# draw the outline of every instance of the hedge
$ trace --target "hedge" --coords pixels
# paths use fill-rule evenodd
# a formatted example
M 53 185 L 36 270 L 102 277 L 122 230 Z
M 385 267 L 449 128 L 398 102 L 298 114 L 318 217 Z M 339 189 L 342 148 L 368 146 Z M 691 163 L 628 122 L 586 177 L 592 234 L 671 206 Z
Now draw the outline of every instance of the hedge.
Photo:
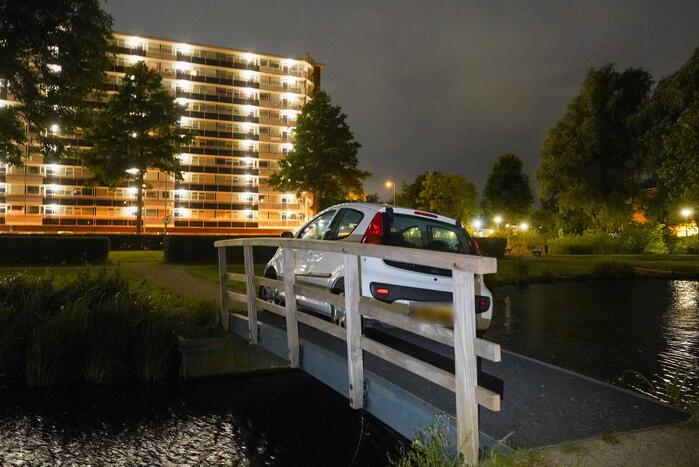
M 146 235 L 124 234 L 113 234 L 108 236 L 110 240 L 111 251 L 142 250 L 163 250 L 163 235 Z
M 42 265 L 93 264 L 98 264 L 106 261 L 110 250 L 110 241 L 108 237 L 91 236 L 23 235 L 0 235 L 0 264 L 13 266 Z
M 165 238 L 164 247 L 164 255 L 166 263 L 216 263 L 218 259 L 217 253 L 213 242 L 220 240 L 239 238 L 255 238 L 251 236 L 190 236 L 170 235 Z M 273 256 L 277 249 L 276 247 L 267 247 L 259 246 L 253 248 L 254 261 L 258 263 L 266 263 Z M 227 260 L 229 264 L 243 264 L 243 251 L 242 247 L 229 247 L 227 250 Z
M 503 238 L 495 237 L 477 237 L 473 239 L 478 243 L 480 249 L 483 256 L 493 257 L 501 259 L 504 257 L 507 244 L 507 239 Z

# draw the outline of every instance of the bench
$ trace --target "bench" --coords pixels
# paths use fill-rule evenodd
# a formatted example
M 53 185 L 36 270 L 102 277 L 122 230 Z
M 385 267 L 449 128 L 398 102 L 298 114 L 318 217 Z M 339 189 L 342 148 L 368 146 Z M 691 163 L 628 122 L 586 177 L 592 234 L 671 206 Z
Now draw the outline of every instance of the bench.
M 542 256 L 542 253 L 544 253 L 545 249 L 544 245 L 539 247 L 529 248 L 531 249 L 529 249 L 533 256 Z

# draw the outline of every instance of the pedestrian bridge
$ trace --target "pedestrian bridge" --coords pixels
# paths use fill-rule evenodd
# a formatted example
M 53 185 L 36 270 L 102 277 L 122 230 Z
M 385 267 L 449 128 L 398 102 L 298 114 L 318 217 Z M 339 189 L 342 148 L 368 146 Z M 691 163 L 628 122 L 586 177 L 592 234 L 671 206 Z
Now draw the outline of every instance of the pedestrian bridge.
M 433 423 L 437 415 L 444 415 L 451 426 L 450 432 L 465 460 L 470 464 L 476 462 L 480 444 L 489 445 L 493 440 L 478 434 L 478 405 L 494 411 L 500 410 L 500 395 L 477 385 L 476 356 L 498 363 L 500 359 L 500 346 L 476 337 L 474 275 L 496 272 L 496 260 L 492 258 L 389 246 L 343 242 L 273 238 L 223 240 L 217 242 L 221 290 L 220 301 L 224 327 L 236 334 L 286 359 L 292 368 L 300 368 L 347 397 L 352 408 L 366 410 L 406 437 L 413 438 L 419 429 Z M 454 284 L 453 302 L 455 319 L 453 330 L 411 318 L 407 305 L 397 303 L 389 304 L 361 296 L 361 275 L 360 260 L 362 256 L 372 257 L 435 267 L 451 270 Z M 253 249 L 256 245 L 282 247 L 285 271 L 294 271 L 294 249 L 310 249 L 344 254 L 344 297 L 305 283 L 297 283 L 293 274 L 285 274 L 282 280 L 254 276 Z M 371 332 L 362 325 L 364 318 L 452 348 L 456 370 L 449 372 L 373 338 Z M 260 285 L 284 291 L 286 297 L 301 295 L 335 305 L 345 310 L 345 328 L 298 309 L 295 300 L 286 300 L 283 306 L 258 299 L 256 291 Z M 418 389 L 426 383 L 451 391 L 456 411 L 453 415 L 433 405 Z M 226 248 L 243 246 L 245 274 L 227 272 Z M 247 316 L 229 313 L 230 301 L 243 302 L 247 308 Z M 241 294 L 228 290 L 228 280 L 245 282 L 247 293 Z
M 475 337 L 475 274 L 487 274 L 496 272 L 496 260 L 492 258 L 359 243 L 273 238 L 217 240 L 220 282 L 220 301 L 223 325 L 229 331 L 285 359 L 291 368 L 299 368 L 348 398 L 351 407 L 367 411 L 407 438 L 413 439 L 419 430 L 434 423 L 439 415 L 447 420 L 447 437 L 455 443 L 467 464 L 475 464 L 480 453 L 490 448 L 508 452 L 510 446 L 527 448 L 544 446 L 613 433 L 633 431 L 672 423 L 687 418 L 687 414 L 651 398 L 607 384 L 564 369 L 500 349 L 499 345 Z M 451 269 L 454 283 L 454 328 L 450 329 L 411 318 L 407 305 L 387 304 L 361 295 L 361 274 L 359 258 L 365 256 Z M 253 253 L 254 246 L 282 247 L 285 271 L 294 270 L 294 249 L 313 249 L 344 254 L 345 297 L 306 283 L 296 283 L 294 275 L 286 275 L 280 280 L 254 276 Z M 256 291 L 259 286 L 268 286 L 284 291 L 286 297 L 304 295 L 345 309 L 345 328 L 298 309 L 294 300 L 287 300 L 283 306 L 258 299 Z M 226 248 L 243 248 L 245 273 L 229 273 L 226 261 Z M 245 283 L 247 293 L 243 294 L 228 290 L 230 280 Z M 231 302 L 243 303 L 248 314 L 230 313 Z M 504 399 L 494 390 L 503 381 L 506 389 Z M 483 360 L 483 374 L 477 371 L 477 356 Z

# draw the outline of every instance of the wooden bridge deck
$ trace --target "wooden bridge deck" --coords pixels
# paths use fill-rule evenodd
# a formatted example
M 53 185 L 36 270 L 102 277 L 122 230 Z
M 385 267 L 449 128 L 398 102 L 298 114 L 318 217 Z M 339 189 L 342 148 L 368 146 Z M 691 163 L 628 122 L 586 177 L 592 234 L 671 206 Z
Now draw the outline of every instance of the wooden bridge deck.
M 540 447 L 599 436 L 604 434 L 634 431 L 675 423 L 689 418 L 687 413 L 646 396 L 514 353 L 503 350 L 502 361 L 497 363 L 483 361 L 483 373 L 499 379 L 505 384 L 501 412 L 480 409 L 481 445 L 488 447 L 497 445 L 496 440 L 507 439 L 500 447 L 523 448 Z M 367 354 L 365 358 L 365 372 L 383 377 L 417 397 L 427 405 L 451 415 L 456 414 L 453 393 L 380 358 Z M 454 372 L 453 349 L 403 331 L 372 323 L 364 332 L 373 338 L 448 371 Z M 346 347 L 344 342 L 301 323 L 298 336 L 304 341 L 337 355 L 342 362 L 346 357 Z M 278 330 L 283 337 L 285 323 L 281 317 L 262 311 L 259 320 Z M 339 383 L 323 381 L 346 396 L 346 368 L 338 368 L 333 371 Z M 231 325 L 231 330 L 246 338 L 248 330 L 244 321 Z M 278 354 L 283 357 L 286 350 L 286 341 L 280 341 Z M 402 414 L 413 422 L 419 410 Z M 371 402 L 366 408 L 371 411 Z M 262 345 L 269 344 L 261 339 Z

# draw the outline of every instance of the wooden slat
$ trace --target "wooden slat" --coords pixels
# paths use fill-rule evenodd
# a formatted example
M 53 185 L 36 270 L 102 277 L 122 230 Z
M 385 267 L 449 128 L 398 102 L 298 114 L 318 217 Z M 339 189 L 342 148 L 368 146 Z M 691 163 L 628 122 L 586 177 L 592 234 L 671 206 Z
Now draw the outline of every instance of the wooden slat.
M 262 309 L 283 317 L 286 317 L 285 307 L 269 302 L 263 300 L 256 297 L 256 303 L 259 309 Z
M 365 303 L 371 305 L 374 309 L 378 308 L 393 313 L 407 316 L 411 314 L 409 305 L 397 302 L 391 303 L 387 303 L 368 297 L 361 296 L 360 299 L 360 304 Z
M 229 310 L 229 305 L 227 291 L 227 283 L 226 278 L 227 268 L 226 247 L 218 247 L 218 262 L 219 284 L 219 295 L 220 317 L 223 330 L 228 332 L 229 328 L 229 318 L 228 314 Z
M 478 356 L 494 362 L 501 362 L 501 350 L 500 345 L 480 338 L 475 338 L 474 341 L 475 354 Z
M 227 293 L 228 298 L 235 301 L 243 303 L 247 303 L 248 299 L 246 294 L 243 294 L 235 292 L 229 290 Z
M 283 278 L 285 297 L 286 329 L 288 352 L 288 359 L 292 368 L 297 368 L 299 365 L 299 344 L 297 314 L 297 307 L 295 295 L 295 276 L 293 273 L 295 269 L 294 250 L 291 248 L 283 248 L 283 265 L 284 271 Z
M 258 340 L 257 313 L 256 294 L 254 280 L 254 268 L 253 249 L 252 245 L 247 244 L 243 246 L 245 274 L 246 280 L 247 301 L 248 317 L 251 324 L 249 328 L 249 338 L 251 343 L 256 344 Z
M 215 242 L 215 246 L 239 246 L 248 244 L 252 245 L 285 247 L 297 249 L 315 250 L 373 257 L 449 269 L 456 268 L 473 272 L 479 274 L 495 273 L 497 269 L 497 260 L 493 258 L 478 256 L 392 246 L 367 244 L 343 241 L 334 241 L 270 238 L 253 238 L 249 239 L 238 239 L 220 240 Z
M 388 311 L 385 306 L 377 306 L 378 301 L 372 301 L 370 299 L 360 301 L 359 308 L 361 314 L 406 331 L 426 337 L 449 346 L 453 346 L 453 332 L 451 329 L 424 322 L 408 316 L 392 311 Z
M 228 272 L 227 275 L 228 280 L 236 281 L 241 282 L 245 282 L 247 281 L 246 276 L 245 274 L 237 273 L 232 273 Z
M 345 322 L 347 335 L 346 339 L 347 347 L 349 386 L 349 398 L 351 407 L 360 410 L 363 406 L 363 388 L 364 382 L 363 359 L 361 344 L 362 331 L 361 326 L 361 316 L 359 312 L 360 287 L 359 264 L 359 257 L 352 254 L 344 254 L 344 261 Z
M 467 465 L 475 465 L 478 461 L 478 419 L 476 397 L 477 375 L 475 349 L 475 303 L 474 299 L 475 291 L 473 272 L 457 269 L 453 269 L 454 334 L 456 402 L 457 446 Z
M 371 353 L 391 363 L 420 376 L 451 391 L 455 391 L 455 378 L 453 374 L 427 363 L 421 360 L 384 345 L 365 336 L 362 336 L 361 343 L 362 349 Z
M 497 412 L 501 410 L 501 400 L 499 395 L 487 389 L 477 385 L 475 392 L 475 398 L 477 403 L 482 406 L 492 411 Z
M 302 296 L 326 302 L 337 307 L 344 308 L 344 300 L 341 296 L 330 293 L 327 289 L 322 288 L 318 286 L 296 283 L 295 286 L 295 296 Z
M 337 325 L 306 313 L 301 312 L 297 314 L 298 321 L 304 324 L 320 330 L 342 340 L 346 340 L 346 329 Z
M 283 290 L 284 286 L 284 282 L 280 280 L 255 276 L 254 279 L 256 285 L 271 287 L 279 290 Z

